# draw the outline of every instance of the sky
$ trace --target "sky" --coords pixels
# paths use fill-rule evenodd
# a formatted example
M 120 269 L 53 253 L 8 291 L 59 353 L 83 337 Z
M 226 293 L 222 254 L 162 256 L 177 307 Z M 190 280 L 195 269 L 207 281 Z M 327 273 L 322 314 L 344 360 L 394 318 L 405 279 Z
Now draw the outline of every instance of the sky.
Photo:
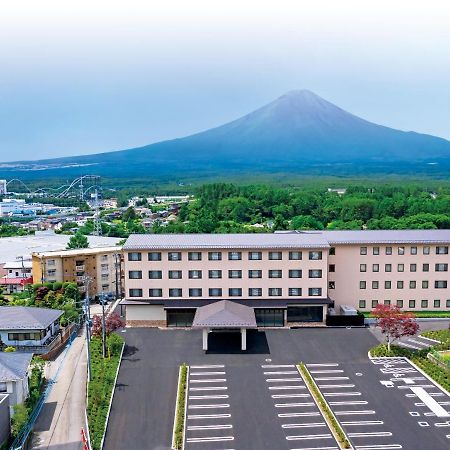
M 239 117 L 294 89 L 309 89 L 346 110 L 373 122 L 404 130 L 413 130 L 450 139 L 450 3 L 445 0 L 410 1 L 360 0 L 237 0 L 126 0 L 13 0 L 0 5 L 0 162 L 85 154 L 136 147 L 171 138 L 181 137 L 219 125 Z

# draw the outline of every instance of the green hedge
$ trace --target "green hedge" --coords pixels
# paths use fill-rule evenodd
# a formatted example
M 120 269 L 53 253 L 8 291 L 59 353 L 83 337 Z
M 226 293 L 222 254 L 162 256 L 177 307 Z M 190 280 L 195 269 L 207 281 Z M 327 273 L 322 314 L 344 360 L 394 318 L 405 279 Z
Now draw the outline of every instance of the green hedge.
M 176 411 L 175 430 L 174 449 L 182 449 L 185 418 L 185 404 L 187 384 L 187 377 L 188 367 L 186 364 L 182 364 L 180 367 L 177 400 Z
M 326 416 L 334 431 L 339 443 L 342 447 L 347 449 L 352 447 L 345 433 L 340 424 L 335 417 L 313 379 L 305 365 L 303 363 L 299 363 L 297 366 L 304 378 L 309 388 L 313 394 L 322 412 Z
M 417 311 L 411 310 L 413 311 L 407 311 L 405 312 L 410 312 L 414 314 L 417 318 L 450 318 L 450 312 L 448 311 Z M 362 314 L 367 318 L 373 318 L 372 313 L 371 311 L 364 311 Z
M 107 338 L 108 356 L 104 359 L 102 356 L 102 343 L 101 338 L 93 337 L 90 342 L 91 358 L 91 380 L 88 386 L 88 400 L 87 411 L 91 443 L 93 450 L 99 450 L 105 429 L 110 400 L 112 396 L 117 369 L 120 363 L 120 356 L 124 341 L 123 338 L 116 334 L 112 334 Z

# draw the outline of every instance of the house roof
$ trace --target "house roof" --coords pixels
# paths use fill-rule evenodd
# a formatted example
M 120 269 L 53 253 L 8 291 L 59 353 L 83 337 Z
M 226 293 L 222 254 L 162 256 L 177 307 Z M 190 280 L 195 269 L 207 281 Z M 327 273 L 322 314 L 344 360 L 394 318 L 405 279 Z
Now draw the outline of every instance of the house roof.
M 18 352 L 4 353 L 6 352 L 0 352 L 0 382 L 13 381 L 23 379 L 27 374 L 27 370 L 30 364 L 32 357 L 32 353 Z
M 4 268 L 7 269 L 21 269 L 26 268 L 24 269 L 29 269 L 33 266 L 32 265 L 31 261 L 24 260 L 22 264 L 22 261 L 8 261 L 4 263 Z
M 325 248 L 329 247 L 328 243 L 320 233 L 315 234 L 311 233 L 298 234 L 294 233 L 282 233 L 278 234 L 270 233 L 247 233 L 243 234 L 134 234 L 129 236 L 124 246 L 124 250 L 167 249 L 198 249 L 203 248 L 207 249 L 222 248 L 236 249 L 237 248 L 254 248 L 258 249 L 267 248 Z
M 237 328 L 244 327 L 257 328 L 254 310 L 251 307 L 226 300 L 222 300 L 197 308 L 192 325 L 193 328 L 203 328 L 208 327 L 213 328 L 218 327 Z
M 78 249 L 63 250 L 49 251 L 50 252 L 33 253 L 33 255 L 40 257 L 69 257 L 81 255 L 97 255 L 113 253 L 121 253 L 121 246 L 109 246 L 107 247 L 98 247 Z
M 0 278 L 0 285 L 22 285 L 29 284 L 33 282 L 33 278 L 32 277 L 28 278 L 16 277 L 9 277 L 5 276 Z
M 63 311 L 54 309 L 20 306 L 0 306 L 0 330 L 33 329 L 43 329 L 47 327 L 56 320 L 63 314 Z

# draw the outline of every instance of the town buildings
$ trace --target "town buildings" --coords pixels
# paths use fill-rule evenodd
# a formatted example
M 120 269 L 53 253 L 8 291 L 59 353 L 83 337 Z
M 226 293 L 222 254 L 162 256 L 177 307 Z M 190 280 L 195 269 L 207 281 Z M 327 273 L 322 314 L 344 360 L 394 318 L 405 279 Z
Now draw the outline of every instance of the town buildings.
M 53 282 L 74 282 L 78 284 L 81 292 L 86 293 L 86 288 L 89 289 L 88 293 L 91 298 L 102 293 L 113 293 L 111 294 L 121 293 L 121 280 L 122 276 L 121 265 L 121 247 L 110 247 L 88 248 L 72 250 L 66 250 L 36 253 L 32 253 L 32 271 L 34 283 Z
M 303 231 L 263 234 L 131 235 L 124 245 L 125 301 L 127 323 L 132 325 L 175 326 L 191 326 L 197 308 L 219 300 L 233 301 L 254 308 L 257 326 L 282 326 L 308 322 L 323 322 L 330 305 L 338 312 L 341 306 L 349 306 L 362 311 L 370 311 L 377 303 L 394 304 L 404 309 L 415 311 L 426 310 L 441 311 L 450 308 L 450 298 L 448 268 L 449 260 L 450 230 L 377 230 L 373 231 Z
M 4 290 L 5 293 L 9 294 L 23 291 L 26 285 L 32 283 L 31 266 L 31 261 L 22 259 L 17 261 L 7 262 L 1 265 L 0 271 L 3 275 L 0 279 L 0 285 Z

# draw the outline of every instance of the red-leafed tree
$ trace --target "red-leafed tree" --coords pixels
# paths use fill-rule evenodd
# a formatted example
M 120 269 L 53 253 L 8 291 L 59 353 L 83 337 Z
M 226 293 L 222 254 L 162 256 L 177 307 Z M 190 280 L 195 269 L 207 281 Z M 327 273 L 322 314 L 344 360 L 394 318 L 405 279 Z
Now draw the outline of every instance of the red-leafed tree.
M 373 309 L 371 315 L 377 319 L 377 325 L 385 336 L 389 352 L 390 352 L 392 343 L 396 340 L 403 336 L 413 336 L 418 332 L 419 326 L 413 313 L 407 313 L 402 311 L 398 306 L 379 304 Z
M 105 327 L 107 336 L 118 329 L 125 327 L 125 323 L 117 313 L 113 313 L 105 318 Z M 92 334 L 95 336 L 102 336 L 102 315 L 96 315 L 93 317 Z

